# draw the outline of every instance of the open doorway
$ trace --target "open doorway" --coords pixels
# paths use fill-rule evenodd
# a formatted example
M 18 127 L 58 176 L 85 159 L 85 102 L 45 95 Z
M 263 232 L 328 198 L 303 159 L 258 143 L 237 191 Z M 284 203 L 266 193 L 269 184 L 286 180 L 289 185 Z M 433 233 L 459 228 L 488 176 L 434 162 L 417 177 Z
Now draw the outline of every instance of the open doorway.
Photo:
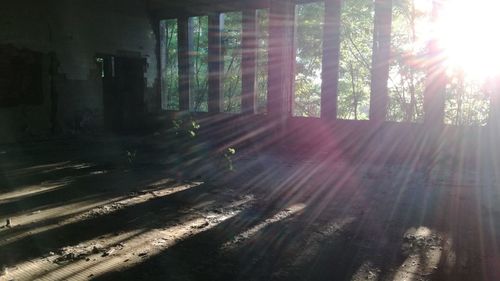
M 140 128 L 144 114 L 144 90 L 145 86 L 144 75 L 144 70 L 146 63 L 145 58 L 125 57 L 107 55 L 98 55 L 96 59 L 101 68 L 101 72 L 103 91 L 104 120 L 106 128 L 118 133 L 133 133 Z

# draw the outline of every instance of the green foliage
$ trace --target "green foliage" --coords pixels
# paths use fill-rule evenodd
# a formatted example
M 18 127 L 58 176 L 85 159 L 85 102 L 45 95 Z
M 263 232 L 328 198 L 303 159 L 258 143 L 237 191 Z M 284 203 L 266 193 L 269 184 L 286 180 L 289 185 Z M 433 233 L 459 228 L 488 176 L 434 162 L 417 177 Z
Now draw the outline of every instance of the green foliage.
M 341 35 L 340 58 L 339 88 L 338 103 L 338 118 L 359 120 L 368 119 L 370 90 L 371 64 L 373 40 L 373 0 L 350 0 L 344 2 L 341 14 Z
M 489 93 L 477 82 L 469 79 L 461 72 L 455 72 L 450 80 L 445 95 L 445 123 L 453 125 L 477 125 L 482 126 L 486 125 L 489 117 L 490 100 Z
M 426 70 L 422 64 L 427 54 L 428 27 L 430 22 L 430 7 L 415 4 L 418 0 L 393 0 L 393 10 L 391 44 L 391 55 L 388 86 L 388 107 L 387 120 L 401 122 L 421 122 L 423 118 L 423 97 L 425 86 Z M 359 120 L 368 119 L 369 109 L 374 17 L 374 0 L 345 0 L 341 12 L 341 36 L 337 114 L 337 118 Z M 324 1 L 296 5 L 296 26 L 294 42 L 296 47 L 293 114 L 297 116 L 320 117 L 321 90 L 322 45 L 323 39 Z M 242 56 L 242 12 L 229 12 L 223 14 L 222 45 L 223 66 L 222 79 L 223 112 L 241 112 L 242 78 L 241 68 Z M 454 73 L 447 88 L 446 95 L 445 123 L 457 125 L 484 125 L 488 117 L 489 107 L 488 94 L 478 83 L 459 73 Z M 208 111 L 208 16 L 198 16 L 189 18 L 190 36 L 190 110 L 195 111 Z M 176 110 L 179 106 L 177 20 L 164 20 L 162 24 L 165 40 L 166 64 L 162 69 L 163 92 L 162 107 L 167 109 Z M 269 17 L 269 9 L 259 9 L 257 13 L 257 70 L 256 74 L 257 112 L 262 113 L 267 112 Z M 188 134 L 195 136 L 197 131 L 193 130 Z
M 174 134 L 177 136 L 179 141 L 182 142 L 188 139 L 196 137 L 199 129 L 200 129 L 200 126 L 198 122 L 190 115 L 186 118 L 182 118 L 174 119 L 172 121 L 172 125 L 174 130 Z
M 241 45 L 242 23 L 242 13 L 240 12 L 223 13 L 224 20 L 224 24 L 222 36 L 222 53 L 224 65 L 224 71 L 222 79 L 224 104 L 223 111 L 228 112 L 241 112 L 241 95 L 242 91 L 241 78 Z
M 317 3 L 300 4 L 296 5 L 295 16 L 296 14 L 296 45 L 294 99 L 294 106 L 293 111 L 295 116 L 316 117 L 320 116 L 321 78 L 322 56 L 322 44 L 324 13 L 324 2 L 315 2 Z
M 201 111 L 205 112 L 208 111 L 208 16 L 201 16 L 199 17 L 193 17 L 189 18 L 189 27 L 192 31 L 190 40 L 192 49 L 190 51 L 190 71 L 191 75 L 190 92 L 190 109 L 193 111 Z
M 198 160 L 207 159 L 214 162 L 216 167 L 229 170 L 230 171 L 234 171 L 233 157 L 236 153 L 236 149 L 232 147 L 229 147 L 221 152 L 208 151 L 204 149 L 198 149 L 201 147 L 199 142 L 198 133 L 200 125 L 194 117 L 190 115 L 177 118 L 172 120 L 172 131 L 174 134 L 174 145 L 175 153 L 177 153 L 177 168 L 182 167 L 185 162 L 195 158 Z M 135 150 L 132 154 L 127 151 L 129 156 L 133 159 L 135 158 Z
M 425 84 L 425 74 L 424 70 L 420 64 L 421 58 L 426 54 L 426 48 L 423 37 L 426 36 L 417 28 L 424 23 L 430 21 L 429 15 L 417 9 L 413 0 L 400 0 L 394 2 L 393 13 L 393 19 L 391 39 L 391 57 L 388 87 L 389 96 L 387 120 L 391 121 L 420 122 L 423 120 L 423 96 Z
M 389 99 L 387 120 L 403 122 L 421 122 L 424 116 L 423 107 L 423 96 L 425 88 L 426 71 L 422 63 L 428 51 L 426 45 L 429 38 L 429 31 L 431 19 L 431 7 L 417 6 L 415 0 L 398 0 L 393 2 L 393 12 L 391 42 L 391 49 L 392 55 L 389 80 Z M 486 125 L 489 111 L 489 97 L 478 81 L 473 81 L 460 70 L 452 70 L 445 94 L 445 123 L 455 125 Z
M 179 79 L 178 72 L 178 34 L 177 19 L 164 20 L 161 26 L 163 29 L 165 39 L 165 64 L 162 69 L 162 81 L 163 85 L 162 92 L 162 108 L 169 110 L 179 110 L 179 92 L 178 83 Z
M 229 171 L 234 171 L 234 167 L 233 163 L 232 158 L 235 154 L 236 153 L 236 149 L 229 147 L 224 152 L 223 157 L 226 167 Z
M 137 154 L 137 150 L 126 150 L 126 156 L 127 160 L 130 165 L 133 165 L 135 162 Z

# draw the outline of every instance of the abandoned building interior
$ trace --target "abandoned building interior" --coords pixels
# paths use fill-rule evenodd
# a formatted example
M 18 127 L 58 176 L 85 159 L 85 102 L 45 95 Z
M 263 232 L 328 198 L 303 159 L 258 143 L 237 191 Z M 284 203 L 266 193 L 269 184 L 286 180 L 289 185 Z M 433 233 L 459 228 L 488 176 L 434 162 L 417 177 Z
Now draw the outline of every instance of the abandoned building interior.
M 0 9 L 0 280 L 330 280 L 431 281 L 500 280 L 500 40 L 498 34 L 500 2 L 492 0 L 20 0 L 2 1 Z

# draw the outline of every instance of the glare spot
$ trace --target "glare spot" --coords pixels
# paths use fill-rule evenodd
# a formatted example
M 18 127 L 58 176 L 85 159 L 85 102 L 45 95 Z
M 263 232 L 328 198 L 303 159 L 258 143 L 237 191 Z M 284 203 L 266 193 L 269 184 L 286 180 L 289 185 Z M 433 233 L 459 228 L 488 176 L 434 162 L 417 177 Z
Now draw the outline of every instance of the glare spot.
M 496 36 L 500 20 L 498 13 L 500 9 L 500 2 L 496 0 L 479 0 L 475 1 L 459 0 L 445 2 L 447 3 L 443 5 L 442 11 L 436 24 L 436 35 L 438 43 L 443 50 L 448 68 L 462 70 L 476 80 L 482 80 L 500 74 L 498 67 L 500 63 L 500 37 Z

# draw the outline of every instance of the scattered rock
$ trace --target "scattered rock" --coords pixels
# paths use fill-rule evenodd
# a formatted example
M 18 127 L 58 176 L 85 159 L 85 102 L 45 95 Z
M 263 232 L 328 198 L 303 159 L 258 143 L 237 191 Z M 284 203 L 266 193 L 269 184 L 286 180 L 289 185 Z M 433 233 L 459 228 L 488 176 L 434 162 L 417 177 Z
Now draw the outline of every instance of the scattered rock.
M 98 207 L 95 208 L 87 212 L 82 215 L 83 218 L 91 218 L 104 215 L 107 214 L 123 209 L 127 205 L 125 203 L 121 202 L 118 202 L 114 203 Z
M 111 249 L 110 249 L 105 252 L 101 255 L 101 257 L 105 257 L 110 255 L 114 253 L 115 251 L 115 249 L 113 248 Z
M 197 225 L 193 225 L 192 228 L 199 229 L 205 228 L 205 227 L 209 226 L 209 223 L 205 221 L 204 223 Z
M 100 249 L 96 246 L 94 246 L 92 250 L 92 254 L 97 254 L 102 250 Z
M 57 264 L 66 264 L 66 263 L 78 260 L 84 260 L 89 261 L 89 256 L 94 254 L 105 253 L 110 251 L 105 251 L 101 244 L 96 243 L 92 243 L 90 244 L 82 244 L 74 246 L 70 246 L 59 249 L 51 254 L 60 256 L 52 261 Z M 113 251 L 116 249 L 112 249 Z
M 164 238 L 160 238 L 153 240 L 152 244 L 156 246 L 165 246 L 168 242 L 168 240 Z
M 68 254 L 61 256 L 55 259 L 54 262 L 55 263 L 60 265 L 80 259 L 84 258 L 83 257 L 79 255 L 78 256 L 73 253 L 68 253 Z

